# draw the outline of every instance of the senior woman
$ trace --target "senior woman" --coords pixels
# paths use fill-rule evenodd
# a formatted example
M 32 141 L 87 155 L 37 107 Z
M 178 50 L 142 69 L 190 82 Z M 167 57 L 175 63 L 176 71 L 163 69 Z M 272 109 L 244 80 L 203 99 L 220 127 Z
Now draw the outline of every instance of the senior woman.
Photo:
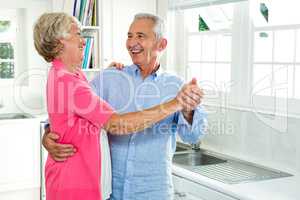
M 65 162 L 56 162 L 50 157 L 48 157 L 45 168 L 46 186 L 46 194 L 47 200 L 101 200 L 100 180 L 101 174 L 101 162 L 100 155 L 101 151 L 99 141 L 99 130 L 103 128 L 113 134 L 127 134 L 140 131 L 161 120 L 173 113 L 182 109 L 182 105 L 179 102 L 178 97 L 166 103 L 143 111 L 124 114 L 119 114 L 115 113 L 112 107 L 93 92 L 80 68 L 83 57 L 83 51 L 85 43 L 80 31 L 80 26 L 77 19 L 64 13 L 46 13 L 41 16 L 36 23 L 34 29 L 34 45 L 39 54 L 48 62 L 52 62 L 52 66 L 48 74 L 47 87 L 47 110 L 52 132 L 60 133 L 59 143 L 71 143 L 75 145 L 77 149 L 77 153 Z

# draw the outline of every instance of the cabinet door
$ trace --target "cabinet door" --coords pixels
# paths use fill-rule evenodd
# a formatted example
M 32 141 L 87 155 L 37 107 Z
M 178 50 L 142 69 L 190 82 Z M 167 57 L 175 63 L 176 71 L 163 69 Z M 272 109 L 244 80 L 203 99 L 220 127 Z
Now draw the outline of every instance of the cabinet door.
M 14 120 L 0 120 L 0 156 L 1 160 L 0 169 L 0 199 L 6 199 L 1 196 L 4 195 L 11 195 L 2 193 L 5 192 L 15 190 L 15 191 L 24 189 L 25 188 L 31 188 L 29 189 L 39 188 L 40 184 L 40 145 L 39 130 L 38 121 L 35 119 L 16 119 Z
M 174 175 L 173 174 L 174 192 L 175 200 L 177 196 L 179 199 L 177 200 L 181 200 L 179 197 L 180 197 L 184 200 L 197 200 L 195 199 L 202 200 L 236 200 L 236 199 L 230 196 L 207 187 L 204 185 L 198 184 L 181 177 Z
M 103 0 L 102 5 L 102 9 L 103 13 L 102 16 L 102 23 L 103 30 L 102 34 L 103 48 L 104 65 L 107 66 L 109 62 L 113 59 L 113 60 L 125 62 L 125 64 L 130 64 L 131 60 L 128 53 L 126 49 L 126 42 L 128 29 L 132 21 L 135 14 L 141 12 L 156 13 L 156 0 L 126 0 L 128 1 L 120 0 Z

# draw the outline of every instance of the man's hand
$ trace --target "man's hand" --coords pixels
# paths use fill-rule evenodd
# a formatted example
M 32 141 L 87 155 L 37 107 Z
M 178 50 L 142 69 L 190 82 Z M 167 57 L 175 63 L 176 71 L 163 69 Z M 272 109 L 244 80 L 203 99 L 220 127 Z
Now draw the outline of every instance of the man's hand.
M 122 70 L 124 68 L 124 64 L 123 63 L 115 62 L 111 62 L 108 67 L 115 67 L 120 70 Z
M 177 95 L 177 99 L 183 108 L 182 112 L 185 118 L 191 123 L 192 121 L 193 115 L 193 111 L 201 102 L 204 95 L 204 94 L 202 90 L 197 84 L 197 81 L 194 77 L 189 83 L 184 85 Z
M 45 147 L 49 154 L 55 161 L 62 162 L 66 160 L 67 160 L 68 157 L 73 156 L 76 151 L 76 149 L 70 144 L 60 144 L 55 141 L 60 137 L 57 134 L 53 133 L 51 133 L 49 128 L 47 128 L 44 133 L 42 141 L 43 146 Z

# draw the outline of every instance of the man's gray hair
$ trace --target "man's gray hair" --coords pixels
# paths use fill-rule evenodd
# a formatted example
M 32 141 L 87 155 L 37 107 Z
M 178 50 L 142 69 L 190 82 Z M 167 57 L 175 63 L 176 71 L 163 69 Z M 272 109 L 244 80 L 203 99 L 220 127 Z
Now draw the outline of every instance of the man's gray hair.
M 165 35 L 165 23 L 163 19 L 156 15 L 148 13 L 139 13 L 134 16 L 134 21 L 136 20 L 145 19 L 149 19 L 153 21 L 154 23 L 154 30 L 157 39 L 163 38 Z

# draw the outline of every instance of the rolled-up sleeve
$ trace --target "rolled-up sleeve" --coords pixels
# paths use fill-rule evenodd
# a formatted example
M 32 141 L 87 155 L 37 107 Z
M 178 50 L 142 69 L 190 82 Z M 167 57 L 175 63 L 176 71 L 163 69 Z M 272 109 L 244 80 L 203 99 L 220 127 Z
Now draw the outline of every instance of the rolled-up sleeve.
M 83 118 L 87 119 L 89 121 L 99 128 L 103 126 L 109 119 L 114 112 L 113 108 L 105 101 L 99 97 L 94 93 L 92 88 L 88 85 L 88 83 L 81 81 L 82 82 L 77 82 L 75 89 L 73 99 L 74 97 L 73 106 L 72 104 L 73 112 L 75 113 Z
M 180 137 L 183 141 L 189 143 L 194 144 L 192 143 L 197 143 L 205 133 L 207 128 L 207 115 L 202 106 L 198 106 L 194 111 L 192 124 L 189 124 L 182 114 L 182 112 L 178 112 L 177 114 L 178 120 L 177 125 L 178 129 L 177 130 Z

